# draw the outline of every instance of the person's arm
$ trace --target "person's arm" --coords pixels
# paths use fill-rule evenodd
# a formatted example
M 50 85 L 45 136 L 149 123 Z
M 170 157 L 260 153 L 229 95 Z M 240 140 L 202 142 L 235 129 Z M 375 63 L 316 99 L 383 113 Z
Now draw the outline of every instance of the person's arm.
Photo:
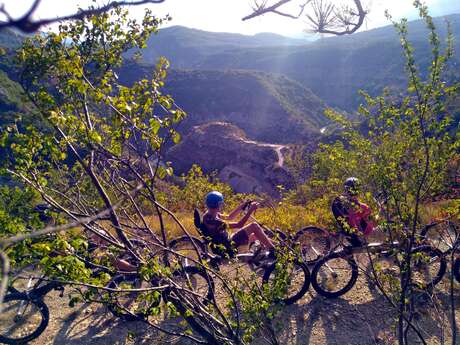
M 259 204 L 255 202 L 252 202 L 250 206 L 248 212 L 241 218 L 239 222 L 232 222 L 228 223 L 229 228 L 233 229 L 238 228 L 240 228 L 244 226 L 249 218 L 256 209 L 258 208 Z
M 371 208 L 367 205 L 368 204 L 362 203 L 360 202 L 361 213 L 363 217 L 369 217 L 372 212 Z
M 247 204 L 247 201 L 245 201 L 238 206 L 232 211 L 227 215 L 223 214 L 220 214 L 219 217 L 223 220 L 231 220 L 235 219 L 238 214 L 240 214 L 243 209 Z

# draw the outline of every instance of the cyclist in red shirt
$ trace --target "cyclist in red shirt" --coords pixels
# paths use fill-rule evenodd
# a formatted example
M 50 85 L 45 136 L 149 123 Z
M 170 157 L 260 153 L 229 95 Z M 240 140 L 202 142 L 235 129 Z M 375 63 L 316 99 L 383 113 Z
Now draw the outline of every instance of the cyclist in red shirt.
M 339 224 L 340 232 L 344 234 L 353 247 L 358 247 L 363 245 L 361 238 L 366 237 L 371 234 L 374 228 L 374 224 L 370 218 L 372 211 L 368 205 L 359 201 L 358 197 L 360 188 L 360 181 L 355 177 L 349 177 L 344 183 L 344 193 L 333 200 L 332 205 L 332 211 Z

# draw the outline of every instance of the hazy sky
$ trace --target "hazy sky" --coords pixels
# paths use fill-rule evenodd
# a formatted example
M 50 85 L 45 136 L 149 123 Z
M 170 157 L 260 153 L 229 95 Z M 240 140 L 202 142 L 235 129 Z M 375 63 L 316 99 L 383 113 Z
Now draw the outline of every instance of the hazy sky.
M 247 34 L 253 34 L 259 32 L 274 32 L 279 34 L 296 36 L 301 35 L 306 27 L 305 21 L 301 19 L 295 20 L 284 18 L 273 14 L 269 14 L 243 22 L 241 18 L 250 13 L 252 0 L 167 0 L 162 4 L 149 6 L 157 15 L 161 16 L 168 13 L 173 17 L 173 21 L 168 25 L 181 25 L 211 31 L 236 32 Z M 396 17 L 407 17 L 411 19 L 416 18 L 416 13 L 412 5 L 413 0 L 362 0 L 371 11 L 364 29 L 368 29 L 389 24 L 383 14 L 386 8 Z M 59 14 L 70 13 L 78 8 L 78 6 L 87 7 L 91 0 L 43 0 L 37 12 L 38 17 L 47 18 Z M 460 0 L 426 0 L 433 15 L 442 15 L 452 13 L 460 13 Z M 7 10 L 15 15 L 21 15 L 33 0 L 7 0 L 0 2 L 5 4 Z M 147 6 L 139 6 L 130 10 L 134 16 L 142 17 L 143 9 Z M 353 2 L 350 0 L 336 0 L 340 2 Z M 98 0 L 99 4 L 107 1 Z

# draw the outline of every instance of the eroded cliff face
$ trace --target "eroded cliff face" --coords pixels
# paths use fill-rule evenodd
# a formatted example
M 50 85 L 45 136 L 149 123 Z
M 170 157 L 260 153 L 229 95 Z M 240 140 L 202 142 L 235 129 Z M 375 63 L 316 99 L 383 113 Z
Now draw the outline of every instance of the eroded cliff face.
M 290 153 L 290 149 L 283 145 L 269 144 L 248 140 L 244 132 L 235 125 L 224 122 L 213 122 L 193 127 L 191 131 L 180 144 L 169 150 L 167 159 L 172 161 L 176 173 L 185 173 L 191 168 L 192 164 L 199 164 L 206 173 L 217 171 L 219 179 L 230 184 L 236 192 L 253 193 L 267 193 L 273 195 L 277 194 L 277 186 L 282 185 L 288 188 L 293 184 L 293 176 L 283 167 L 285 157 Z

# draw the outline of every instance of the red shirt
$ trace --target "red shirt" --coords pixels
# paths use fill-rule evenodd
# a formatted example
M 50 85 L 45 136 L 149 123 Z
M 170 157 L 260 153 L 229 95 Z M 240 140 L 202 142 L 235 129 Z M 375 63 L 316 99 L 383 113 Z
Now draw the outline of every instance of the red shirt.
M 366 236 L 372 232 L 374 228 L 374 224 L 369 218 L 372 212 L 369 206 L 365 204 L 360 202 L 357 198 L 350 199 L 344 196 L 340 196 L 335 199 L 333 203 L 333 212 L 335 217 L 344 219 L 348 224 L 349 226 L 358 230 Z

